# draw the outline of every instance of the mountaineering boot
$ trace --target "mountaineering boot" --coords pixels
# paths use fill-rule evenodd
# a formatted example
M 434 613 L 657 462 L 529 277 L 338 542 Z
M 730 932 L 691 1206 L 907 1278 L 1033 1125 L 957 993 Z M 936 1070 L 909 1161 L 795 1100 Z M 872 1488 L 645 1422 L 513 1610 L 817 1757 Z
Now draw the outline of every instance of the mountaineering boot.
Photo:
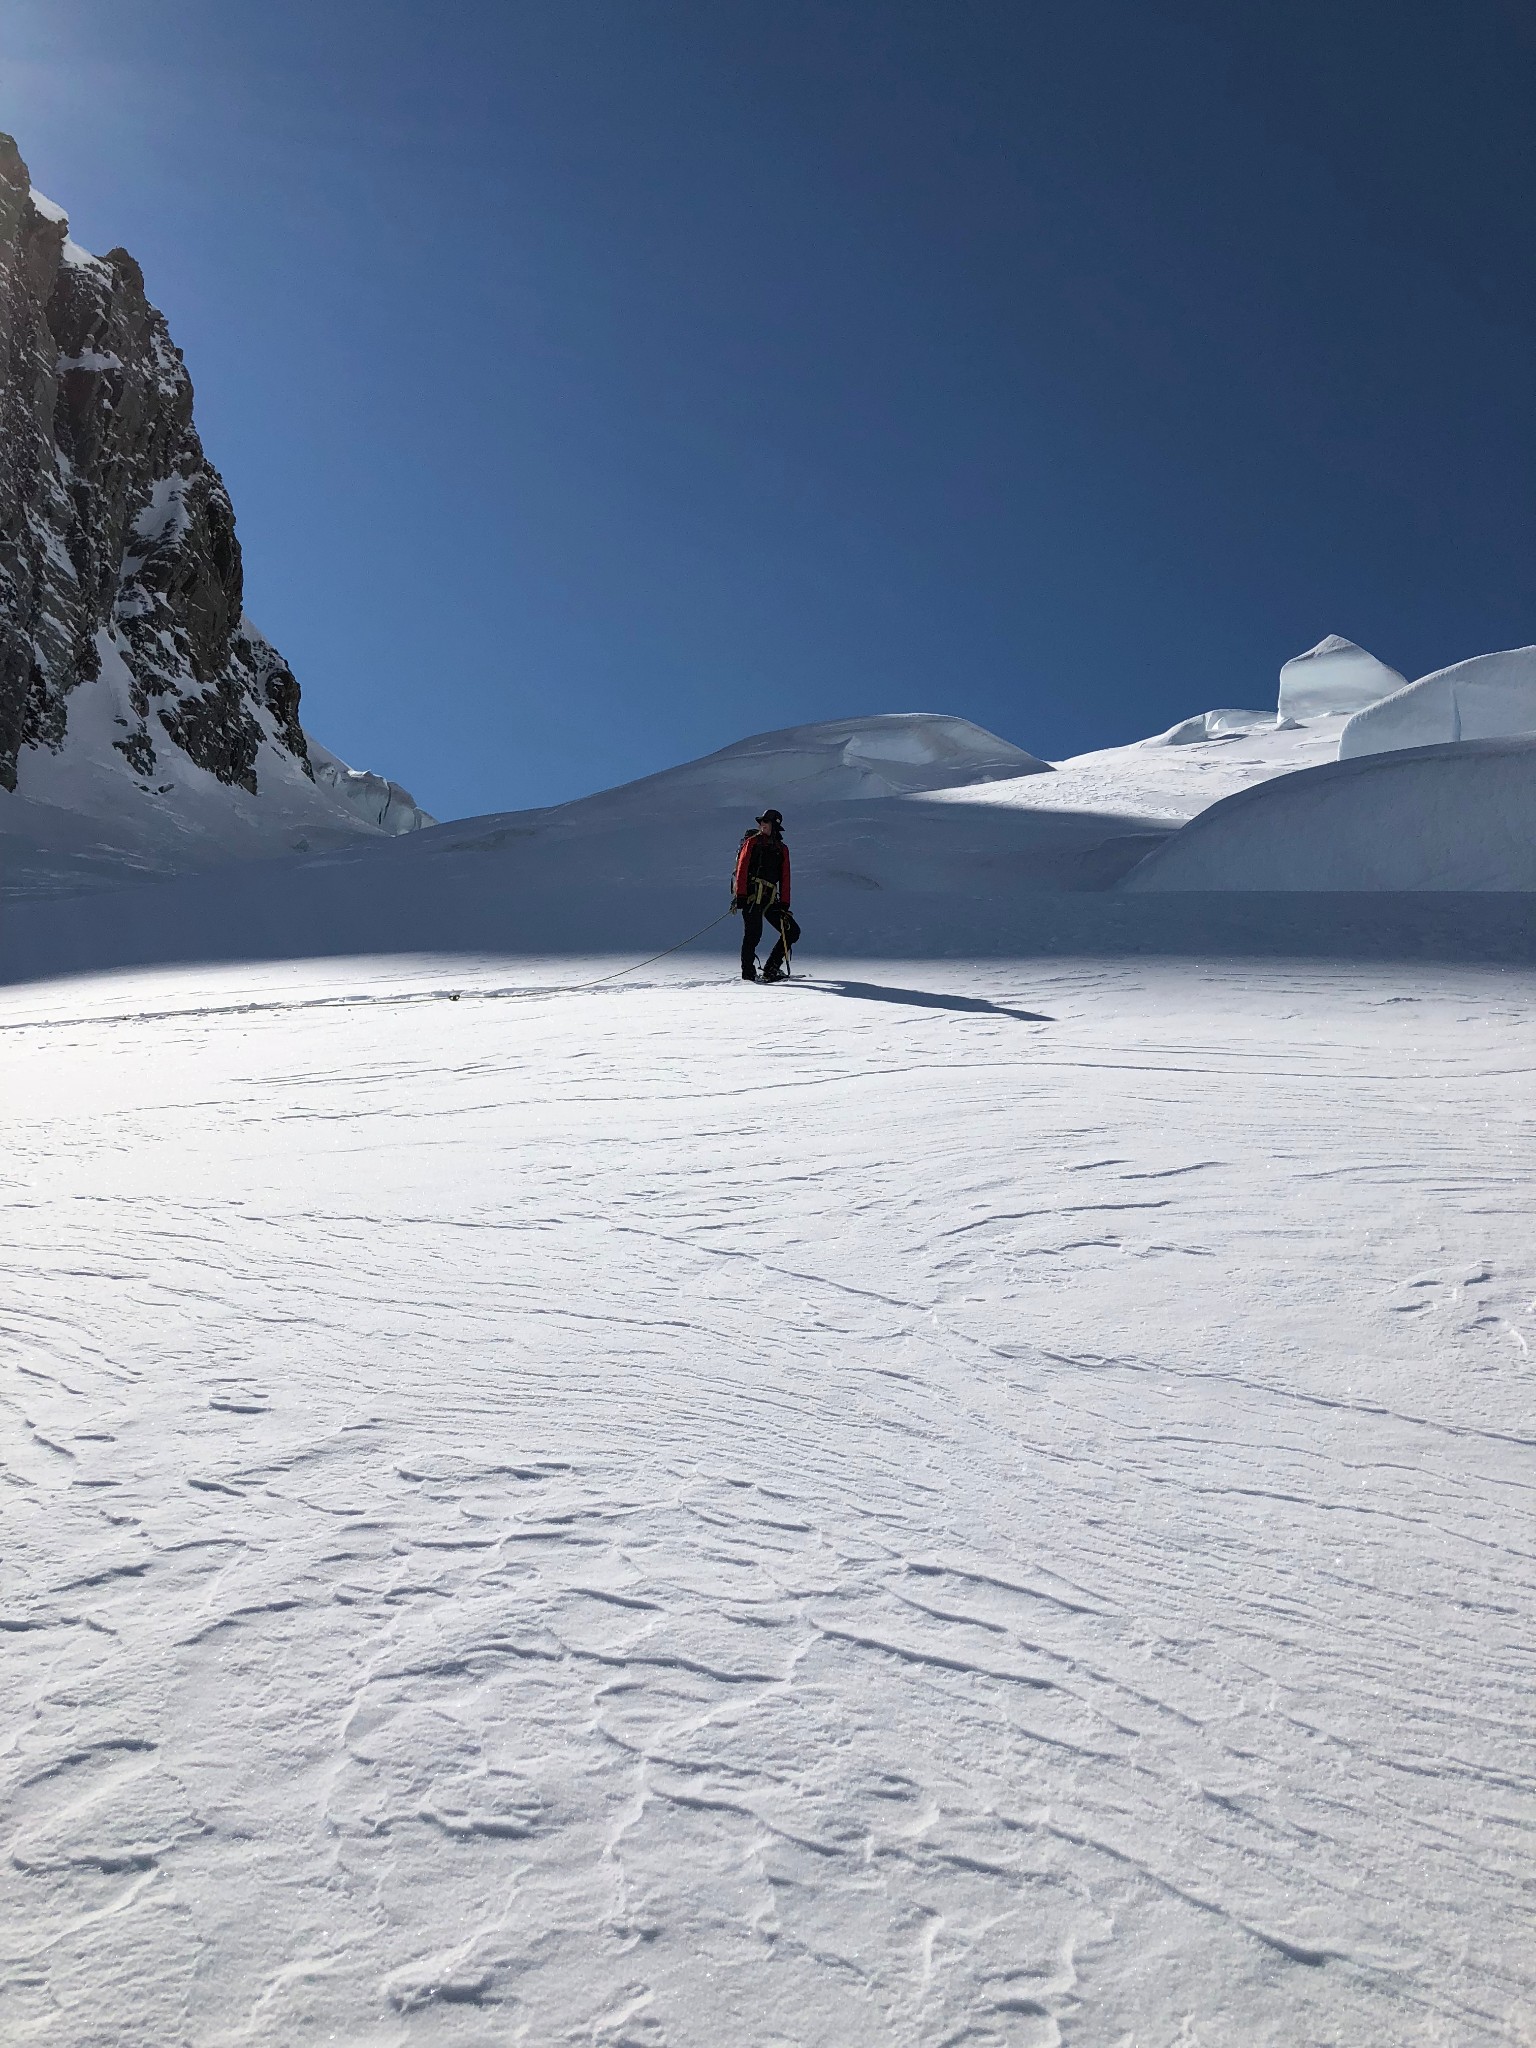
M 748 964 L 744 963 L 741 969 L 741 977 L 744 981 L 755 982 L 758 978 L 757 970 L 755 963 Z
M 787 969 L 781 964 L 776 965 L 770 962 L 761 975 L 761 980 L 765 983 L 777 982 L 788 978 Z

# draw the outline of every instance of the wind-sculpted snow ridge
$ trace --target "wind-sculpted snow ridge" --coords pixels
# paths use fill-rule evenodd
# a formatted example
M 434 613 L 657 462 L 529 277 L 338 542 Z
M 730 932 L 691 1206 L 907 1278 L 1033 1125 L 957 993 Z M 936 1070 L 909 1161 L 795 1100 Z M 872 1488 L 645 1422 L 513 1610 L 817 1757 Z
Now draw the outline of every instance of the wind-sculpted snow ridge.
M 1199 815 L 1128 874 L 1122 886 L 1129 891 L 1264 892 L 1536 892 L 1536 737 L 1386 752 L 1303 770 L 1229 797 Z
M 1536 734 L 1536 645 L 1474 657 L 1426 676 L 1356 713 L 1345 725 L 1339 741 L 1339 759 L 1350 759 L 1390 750 L 1469 740 Z
M 1244 737 L 1275 722 L 1272 713 L 1228 707 L 1209 710 L 1178 722 L 1164 732 L 1140 743 L 1145 746 L 1178 746 L 1196 744 L 1213 739 Z
M 1519 2048 L 1536 2014 L 1531 1511 L 1536 1502 L 1529 976 L 1399 969 L 862 966 L 769 992 L 677 972 L 628 990 L 502 1003 L 412 1003 L 464 970 L 434 959 L 121 977 L 0 997 L 10 1090 L 0 1616 L 6 2041 L 60 2048 L 281 2048 L 302 2041 L 928 2048 L 934 2043 Z
M 395 837 L 439 822 L 416 804 L 410 793 L 399 784 L 369 771 L 354 769 L 306 733 L 307 754 L 316 782 L 338 796 L 354 814 Z
M 709 755 L 601 794 L 614 805 L 652 807 L 659 801 L 759 806 L 771 799 L 798 803 L 886 797 L 1051 773 L 1051 765 L 965 719 L 935 713 L 873 715 L 776 730 L 753 736 Z
M 1406 678 L 1354 643 L 1338 635 L 1329 635 L 1314 647 L 1285 663 L 1279 674 L 1278 718 L 1304 720 L 1322 716 L 1349 715 L 1403 687 Z
M 359 835 L 372 829 L 348 799 L 315 785 L 299 720 L 299 683 L 243 611 L 243 568 L 231 501 L 194 428 L 192 382 L 133 257 L 120 248 L 98 258 L 69 238 L 67 213 L 34 190 L 13 139 L 0 135 L 0 720 L 0 819 L 9 890 L 47 891 Z

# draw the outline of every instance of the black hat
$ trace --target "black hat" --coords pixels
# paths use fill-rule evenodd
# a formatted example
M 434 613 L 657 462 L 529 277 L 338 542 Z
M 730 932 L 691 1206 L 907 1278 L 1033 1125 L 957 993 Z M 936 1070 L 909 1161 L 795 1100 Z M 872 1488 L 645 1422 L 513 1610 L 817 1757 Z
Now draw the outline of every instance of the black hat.
M 783 820 L 782 813 L 776 809 L 771 808 L 758 815 L 756 822 L 760 824 L 767 823 L 782 826 Z

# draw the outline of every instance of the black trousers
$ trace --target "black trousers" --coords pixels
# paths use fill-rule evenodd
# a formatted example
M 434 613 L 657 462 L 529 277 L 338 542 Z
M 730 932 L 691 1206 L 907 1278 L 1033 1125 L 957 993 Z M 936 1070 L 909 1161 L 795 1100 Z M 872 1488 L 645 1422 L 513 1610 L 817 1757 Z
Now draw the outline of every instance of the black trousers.
M 762 936 L 765 919 L 780 935 L 763 971 L 772 975 L 784 965 L 786 938 L 790 946 L 798 944 L 801 929 L 786 907 L 774 902 L 764 908 L 749 906 L 742 911 L 743 937 L 741 959 L 743 970 L 753 965 L 757 948 Z

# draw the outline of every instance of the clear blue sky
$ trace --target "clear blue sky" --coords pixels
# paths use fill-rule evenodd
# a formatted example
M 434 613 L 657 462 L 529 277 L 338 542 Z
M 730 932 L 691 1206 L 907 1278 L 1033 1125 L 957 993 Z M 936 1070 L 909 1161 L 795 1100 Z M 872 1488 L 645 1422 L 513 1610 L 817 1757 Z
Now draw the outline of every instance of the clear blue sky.
M 950 710 L 1052 757 L 1139 736 L 1213 703 L 1270 703 L 1280 661 L 1335 630 L 1409 673 L 1536 636 L 1536 12 L 1528 0 L 477 0 L 8 0 L 0 24 L 0 119 L 88 246 L 129 246 L 190 359 L 204 441 L 232 485 L 253 613 L 300 674 L 307 724 L 340 753 L 403 779 L 442 816 L 562 799 L 781 724 L 876 710 Z

